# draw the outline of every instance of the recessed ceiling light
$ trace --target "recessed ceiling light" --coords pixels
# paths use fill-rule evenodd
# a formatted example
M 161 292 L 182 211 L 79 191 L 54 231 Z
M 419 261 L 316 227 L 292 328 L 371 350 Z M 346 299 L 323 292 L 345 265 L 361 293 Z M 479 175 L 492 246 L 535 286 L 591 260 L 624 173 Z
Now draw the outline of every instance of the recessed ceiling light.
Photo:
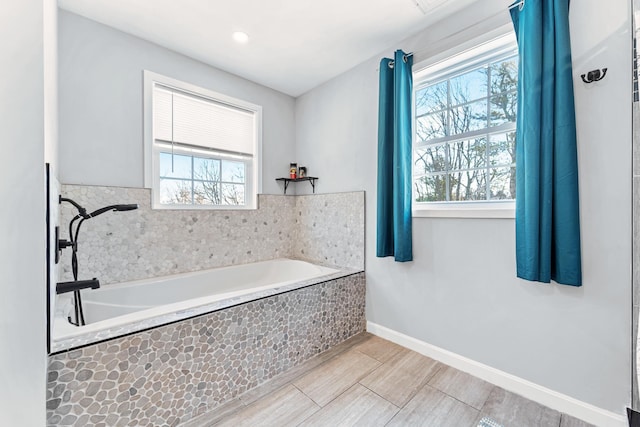
M 244 32 L 240 31 L 237 31 L 232 34 L 233 39 L 237 42 L 243 44 L 247 43 L 249 39 L 249 35 Z

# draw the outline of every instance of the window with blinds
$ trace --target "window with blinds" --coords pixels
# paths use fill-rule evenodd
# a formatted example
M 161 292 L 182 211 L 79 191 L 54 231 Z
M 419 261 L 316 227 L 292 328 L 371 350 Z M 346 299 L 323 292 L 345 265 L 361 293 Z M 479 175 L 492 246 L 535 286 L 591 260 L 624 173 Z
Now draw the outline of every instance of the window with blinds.
M 260 107 L 175 80 L 145 72 L 145 118 L 151 122 L 145 124 L 146 131 L 151 134 L 145 150 L 147 169 L 145 180 L 153 191 L 153 204 L 155 208 L 238 209 L 255 208 L 256 204 L 261 111 Z

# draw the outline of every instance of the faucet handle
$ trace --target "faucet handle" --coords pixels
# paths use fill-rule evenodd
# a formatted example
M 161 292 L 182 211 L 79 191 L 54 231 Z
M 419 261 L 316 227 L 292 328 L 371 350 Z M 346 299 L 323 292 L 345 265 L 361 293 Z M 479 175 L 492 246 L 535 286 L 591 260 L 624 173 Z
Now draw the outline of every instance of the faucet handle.
M 88 280 L 84 280 L 63 282 L 58 282 L 56 285 L 56 294 L 59 294 L 91 288 L 92 289 L 98 289 L 100 286 L 99 280 L 96 278 Z

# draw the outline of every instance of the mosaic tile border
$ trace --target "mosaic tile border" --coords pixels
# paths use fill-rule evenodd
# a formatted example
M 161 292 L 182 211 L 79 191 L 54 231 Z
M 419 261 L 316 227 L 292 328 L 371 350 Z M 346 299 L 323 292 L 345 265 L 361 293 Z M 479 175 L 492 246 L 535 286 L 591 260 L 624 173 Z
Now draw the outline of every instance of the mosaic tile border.
M 319 353 L 365 330 L 365 274 L 361 272 L 337 279 L 256 300 L 165 326 L 50 356 L 48 361 L 47 406 L 47 425 L 138 425 L 142 426 L 161 425 L 176 426 L 225 402 Z

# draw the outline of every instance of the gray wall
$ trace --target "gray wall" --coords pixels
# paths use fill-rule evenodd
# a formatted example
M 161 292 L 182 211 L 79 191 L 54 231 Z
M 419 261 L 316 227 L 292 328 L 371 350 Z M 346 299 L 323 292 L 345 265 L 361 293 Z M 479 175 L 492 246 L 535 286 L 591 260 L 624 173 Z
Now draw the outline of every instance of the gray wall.
M 263 194 L 282 193 L 275 177 L 286 175 L 294 151 L 294 98 L 214 68 L 159 46 L 60 9 L 59 16 L 59 38 L 60 146 L 60 181 L 65 184 L 82 184 L 133 187 L 143 187 L 143 70 L 145 69 L 263 106 Z
M 596 0 L 585 0 L 571 7 L 571 21 L 579 146 L 584 286 L 580 288 L 524 282 L 515 278 L 514 220 L 510 219 L 469 219 L 413 218 L 414 261 L 405 264 L 375 257 L 378 62 L 382 56 L 392 55 L 391 49 L 296 99 L 296 147 L 298 163 L 307 165 L 320 179 L 318 189 L 322 192 L 366 189 L 366 215 L 367 320 L 376 323 L 594 405 L 620 414 L 630 402 L 631 384 L 631 198 L 631 60 L 630 11 L 628 2 L 607 2 L 606 7 Z M 509 21 L 505 1 L 492 0 L 480 2 L 394 47 L 424 55 L 456 46 L 467 36 L 484 34 Z M 586 87 L 578 75 L 602 66 L 610 68 L 606 80 Z
M 0 114 L 3 126 L 2 148 L 4 163 L 0 171 L 0 192 L 2 199 L 0 206 L 0 222 L 3 226 L 0 250 L 0 273 L 3 294 L 0 300 L 0 392 L 0 425 L 40 426 L 45 424 L 46 346 L 45 229 L 45 196 L 44 173 L 45 154 L 55 153 L 55 108 L 55 81 L 54 74 L 56 50 L 54 33 L 56 28 L 56 2 L 52 0 L 26 0 L 4 4 L 0 20 L 4 39 L 0 46 L 0 55 L 3 59 L 2 74 L 0 81 Z

